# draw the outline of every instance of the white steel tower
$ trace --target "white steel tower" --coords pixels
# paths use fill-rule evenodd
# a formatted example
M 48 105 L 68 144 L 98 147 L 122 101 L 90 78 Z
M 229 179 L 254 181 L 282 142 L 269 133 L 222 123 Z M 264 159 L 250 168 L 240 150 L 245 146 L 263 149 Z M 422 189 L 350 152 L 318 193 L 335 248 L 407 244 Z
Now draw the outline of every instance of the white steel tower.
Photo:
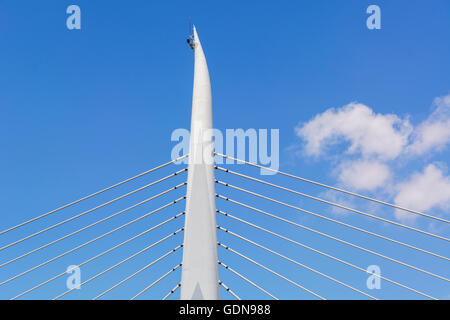
M 194 26 L 193 33 L 192 46 L 195 52 L 194 84 L 193 89 L 190 144 L 186 201 L 186 213 L 182 267 L 181 292 L 180 299 L 199 299 L 212 300 L 219 299 L 217 243 L 215 190 L 212 121 L 212 103 L 210 78 L 204 53 L 197 33 Z

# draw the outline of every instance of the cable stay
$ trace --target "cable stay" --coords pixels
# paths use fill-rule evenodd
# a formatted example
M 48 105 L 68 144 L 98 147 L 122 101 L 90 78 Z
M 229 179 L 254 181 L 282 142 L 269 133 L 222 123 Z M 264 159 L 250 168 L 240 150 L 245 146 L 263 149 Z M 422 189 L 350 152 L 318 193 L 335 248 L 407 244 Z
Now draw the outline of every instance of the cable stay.
M 324 203 L 349 211 L 366 216 L 376 219 L 381 218 L 371 214 L 358 210 L 336 203 L 317 197 L 306 194 L 295 190 L 277 185 L 269 182 L 246 175 L 223 168 L 216 166 L 215 169 L 225 172 L 253 181 L 266 185 L 285 191 L 298 195 L 314 200 Z M 392 221 L 388 220 L 382 220 L 383 222 L 396 223 Z
M 448 257 L 443 256 L 423 249 L 404 243 L 378 234 L 337 220 L 323 216 L 320 216 L 325 220 L 333 222 L 367 234 L 372 235 L 385 240 L 410 248 L 447 261 L 450 261 Z M 287 219 L 285 219 L 273 214 L 232 199 L 218 194 L 217 195 L 218 198 L 225 200 L 238 205 L 263 214 L 276 219 L 290 224 L 301 228 L 315 233 L 325 235 L 320 232 L 310 228 Z
M 218 282 L 220 286 L 221 286 L 229 293 L 235 298 L 238 300 L 241 300 L 241 298 L 236 294 L 226 285 L 220 280 Z
M 450 280 L 444 277 L 420 268 L 411 265 L 406 263 L 386 256 L 374 251 L 359 246 L 347 241 L 334 237 L 322 232 L 313 229 L 309 229 L 309 231 L 314 231 L 314 233 L 319 234 L 328 238 L 334 240 L 352 247 L 363 251 L 384 259 L 394 262 L 411 269 L 421 272 L 438 279 L 450 282 Z M 242 222 L 248 225 L 259 228 L 261 228 L 249 222 L 231 215 L 222 211 L 216 210 L 221 214 L 237 221 Z
M 136 295 L 129 300 L 133 300 L 150 289 L 152 287 L 168 276 L 182 266 L 182 264 L 179 264 L 175 266 L 170 270 L 151 284 L 145 288 Z M 112 287 L 93 298 L 92 300 L 96 300 L 112 290 L 118 286 L 122 284 L 146 269 L 152 265 L 150 264 L 149 264 L 144 267 L 133 274 L 127 277 Z
M 102 275 L 112 270 L 126 262 L 143 253 L 147 251 L 155 246 L 161 242 L 159 241 L 158 241 L 133 254 L 125 259 L 124 259 L 110 267 L 97 274 L 81 283 L 81 287 L 82 286 L 92 281 Z M 183 247 L 183 244 L 181 244 L 166 253 L 157 259 L 150 263 L 147 267 L 147 268 L 155 264 L 175 252 L 179 249 Z M 72 288 L 59 295 L 52 299 L 53 300 L 57 300 L 74 290 L 77 288 Z
M 327 217 L 322 217 L 329 221 L 334 222 L 349 228 L 368 234 L 375 236 L 379 238 L 393 242 L 401 245 L 430 255 L 450 262 L 450 259 L 441 255 L 410 245 L 378 234 L 361 228 L 356 227 L 352 225 Z M 261 210 L 238 201 L 223 196 L 217 193 L 218 198 L 225 200 L 243 207 L 276 219 L 290 224 L 315 233 L 324 235 L 323 233 L 287 219 L 282 218 L 266 211 Z
M 251 195 L 288 207 L 317 217 L 324 218 L 324 216 L 315 213 L 286 203 L 266 196 L 250 191 L 246 189 L 235 186 L 222 181 L 216 180 L 216 183 Z M 363 214 L 378 220 L 392 224 L 403 228 L 423 234 L 445 241 L 450 242 L 450 239 L 419 229 L 412 227 L 386 219 L 376 216 L 368 214 Z
M 129 225 L 138 221 L 142 219 L 145 216 L 142 216 L 127 223 L 110 231 L 88 241 L 76 247 L 57 256 L 42 263 L 27 270 L 8 279 L 0 283 L 0 287 L 1 286 L 24 275 L 41 267 L 60 258 L 92 243 L 113 233 L 124 228 Z M 185 196 L 184 196 L 159 208 L 152 211 L 146 214 L 145 217 L 155 213 L 160 211 L 180 201 L 185 199 Z
M 158 225 L 151 228 L 121 243 L 90 258 L 77 265 L 79 267 L 85 265 L 110 252 L 140 237 L 161 226 L 171 221 L 184 214 L 183 212 L 163 222 Z M 25 291 L 10 300 L 15 300 L 51 282 L 66 274 L 66 272 L 63 272 Z M 184 228 L 181 228 L 176 231 L 166 236 L 159 240 L 160 243 L 176 235 L 184 230 Z
M 268 233 L 277 237 L 283 239 L 299 246 L 317 253 L 327 257 L 361 271 L 367 273 L 365 269 L 352 264 L 341 259 L 320 251 L 296 241 L 276 233 L 248 222 L 243 222 L 261 231 Z M 438 300 L 437 299 L 429 295 L 419 291 L 415 289 L 413 289 L 395 281 L 380 275 L 374 275 L 381 279 L 385 280 L 396 285 L 404 288 L 408 290 L 434 300 Z M 228 233 L 233 235 L 241 239 L 247 241 L 251 241 L 239 235 L 228 230 Z
M 225 269 L 231 272 L 248 283 L 250 284 L 275 300 L 280 300 L 262 288 L 261 287 L 239 273 L 238 272 L 227 265 L 220 261 L 218 261 L 219 265 L 223 266 Z
M 162 298 L 162 300 L 167 300 L 167 298 L 177 291 L 177 289 L 181 287 L 181 283 L 178 283 L 169 293 Z
M 387 206 L 404 211 L 446 223 L 450 223 L 450 221 L 443 218 L 438 217 L 431 215 L 415 210 L 410 209 L 397 205 L 366 196 L 339 188 L 331 186 L 325 184 L 284 172 L 265 167 L 254 163 L 249 162 L 226 155 L 214 152 L 214 154 L 223 158 L 228 159 L 235 161 L 255 167 L 282 175 L 312 184 L 353 196 Z
M 114 199 L 88 210 L 74 216 L 51 226 L 20 239 L 13 242 L 0 248 L 0 252 L 1 251 L 31 238 L 50 230 L 69 222 L 87 214 L 104 207 L 119 200 L 143 190 L 149 187 L 159 183 L 187 170 L 188 169 L 183 169 L 179 171 L 146 185 L 134 190 Z M 187 184 L 185 183 L 177 186 L 175 189 Z M 153 200 L 149 199 L 143 203 Z M 173 190 L 169 189 L 166 193 Z
M 149 264 L 148 264 L 131 275 L 122 280 L 118 283 L 116 284 L 112 287 L 103 292 L 92 299 L 92 300 L 96 300 L 112 290 L 135 276 L 140 273 L 147 269 L 155 263 L 155 261 Z M 182 264 L 179 264 L 174 267 L 162 277 L 158 279 L 161 280 L 163 279 L 163 277 L 167 276 L 171 273 L 178 269 L 181 265 Z
M 175 163 L 189 156 L 187 154 L 178 158 L 141 173 L 137 175 L 122 181 L 111 186 L 98 191 L 67 204 L 48 212 L 26 221 L 14 226 L 4 230 L 0 232 L 0 235 L 4 234 L 35 221 L 59 211 L 74 205 L 88 199 L 117 187 L 131 181 L 143 176 L 174 163 Z
M 326 300 L 326 299 L 314 292 L 295 282 L 265 266 L 240 253 L 226 245 L 225 245 L 218 241 L 218 245 L 223 248 L 237 255 L 254 264 L 269 272 L 286 281 L 307 292 L 322 300 Z
M 279 253 L 265 247 L 255 242 L 245 238 L 225 228 L 218 226 L 218 229 L 225 232 L 235 236 L 245 241 L 262 249 L 297 265 L 303 268 L 315 273 L 332 281 L 348 288 L 374 300 L 378 299 L 374 297 L 345 283 L 323 273 L 317 270 L 285 256 Z
M 19 256 L 4 263 L 0 264 L 0 268 L 18 260 L 31 254 L 41 250 L 47 247 L 65 239 L 76 234 L 88 229 L 92 227 L 130 210 L 148 202 L 183 186 L 187 183 L 182 183 L 163 192 L 151 197 L 144 200 L 138 203 L 120 211 L 113 214 L 100 220 L 90 224 L 87 226 L 77 230 L 58 239 L 48 243 L 30 251 Z M 139 218 L 142 219 L 149 215 L 145 215 Z

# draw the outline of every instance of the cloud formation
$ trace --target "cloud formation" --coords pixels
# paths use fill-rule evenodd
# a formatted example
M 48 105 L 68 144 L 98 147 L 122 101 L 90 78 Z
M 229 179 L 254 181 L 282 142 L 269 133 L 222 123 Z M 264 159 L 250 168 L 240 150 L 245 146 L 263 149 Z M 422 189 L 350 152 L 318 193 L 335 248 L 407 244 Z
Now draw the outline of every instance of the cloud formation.
M 412 175 L 410 179 L 397 185 L 398 192 L 394 200 L 397 205 L 421 211 L 426 211 L 432 208 L 437 207 L 444 209 L 450 208 L 450 178 L 445 176 L 439 168 L 433 164 L 428 164 L 423 172 L 417 172 Z M 415 219 L 416 216 L 400 210 L 396 210 L 395 215 L 399 220 L 407 222 Z
M 350 145 L 345 152 L 352 154 L 359 153 L 365 157 L 375 156 L 384 159 L 394 159 L 401 153 L 408 141 L 408 137 L 411 132 L 412 127 L 407 119 L 402 119 L 393 114 L 375 114 L 372 109 L 363 104 L 357 103 L 351 103 L 339 109 L 330 109 L 318 115 L 310 121 L 295 129 L 298 136 L 302 138 L 306 143 L 305 150 L 308 155 L 317 156 L 323 154 L 327 146 L 348 141 Z
M 374 112 L 371 108 L 363 104 L 354 102 L 337 109 L 329 109 L 317 115 L 311 120 L 296 127 L 295 132 L 304 142 L 304 150 L 307 155 L 316 158 L 325 155 L 336 153 L 338 160 L 337 168 L 335 172 L 340 184 L 354 190 L 369 191 L 376 191 L 386 186 L 387 182 L 395 176 L 394 161 L 401 159 L 406 162 L 443 150 L 450 145 L 450 95 L 435 98 L 433 102 L 433 111 L 427 119 L 415 126 L 410 123 L 408 117 L 403 117 L 393 114 L 382 114 Z M 395 192 L 392 196 L 397 204 L 417 210 L 429 210 L 433 208 L 440 208 L 449 207 L 450 199 L 450 179 L 435 164 L 427 164 L 421 173 L 416 173 L 394 186 Z M 416 216 L 396 210 L 395 216 L 398 220 L 413 222 Z M 342 147 L 333 149 L 333 146 Z
M 435 109 L 428 119 L 426 120 L 417 127 L 413 134 L 413 141 L 408 149 L 411 153 L 420 155 L 432 151 L 441 151 L 450 141 L 450 95 L 442 97 L 435 98 L 433 105 Z
M 384 185 L 390 176 L 390 170 L 388 166 L 382 162 L 376 161 L 361 160 L 361 161 L 344 162 L 340 168 L 339 180 L 343 185 L 360 190 L 364 190 L 371 191 Z

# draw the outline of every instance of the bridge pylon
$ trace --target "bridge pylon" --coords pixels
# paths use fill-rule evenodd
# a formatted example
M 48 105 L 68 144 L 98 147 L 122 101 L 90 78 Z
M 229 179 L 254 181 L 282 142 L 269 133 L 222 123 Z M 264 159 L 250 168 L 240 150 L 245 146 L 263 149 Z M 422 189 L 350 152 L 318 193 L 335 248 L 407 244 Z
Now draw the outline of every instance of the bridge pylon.
M 180 299 L 187 300 L 193 299 L 204 300 L 212 300 L 219 299 L 216 211 L 216 204 L 214 171 L 212 109 L 211 84 L 205 56 L 196 30 L 194 25 L 191 45 L 195 52 L 194 82 L 193 91 L 190 142 L 186 202 L 186 211 L 182 269 L 181 290 Z

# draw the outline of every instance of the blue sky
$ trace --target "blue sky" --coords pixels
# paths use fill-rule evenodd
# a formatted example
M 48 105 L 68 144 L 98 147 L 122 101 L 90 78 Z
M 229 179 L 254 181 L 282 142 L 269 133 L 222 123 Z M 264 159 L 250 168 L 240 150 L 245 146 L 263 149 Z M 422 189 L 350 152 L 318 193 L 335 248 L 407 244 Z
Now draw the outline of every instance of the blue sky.
M 0 4 L 0 92 L 1 196 L 2 212 L 0 226 L 4 229 L 169 160 L 174 143 L 170 141 L 171 132 L 178 128 L 189 128 L 194 57 L 185 42 L 188 31 L 188 16 L 196 24 L 208 62 L 213 88 L 214 122 L 216 128 L 280 128 L 280 169 L 297 175 L 371 195 L 393 202 L 397 200 L 431 214 L 449 217 L 448 120 L 450 85 L 450 3 L 446 1 L 309 1 L 236 1 L 223 3 L 207 1 L 135 2 L 131 4 L 101 1 L 42 1 L 38 3 L 4 0 Z M 218 201 L 217 207 L 315 247 L 365 267 L 374 264 L 381 266 L 382 274 L 441 298 L 450 297 L 450 288 L 447 283 L 287 226 L 274 223 L 249 211 Z M 242 194 L 218 187 L 218 192 L 277 214 L 448 277 L 448 262 L 395 246 Z M 85 249 L 0 288 L 0 298 L 8 298 L 125 239 L 183 210 L 181 202 L 157 216 L 99 244 Z M 254 190 L 397 239 L 448 256 L 449 251 L 446 243 L 352 214 L 344 214 L 307 200 L 252 184 Z M 284 243 L 219 216 L 219 223 L 331 275 L 364 290 L 367 276 L 304 250 Z M 329 298 L 362 298 L 356 294 L 292 265 L 283 263 L 237 240 L 219 233 L 219 238 L 237 249 L 274 266 L 297 281 Z M 0 269 L 1 281 L 9 277 L 173 199 L 173 193 L 155 203 L 39 253 Z M 2 262 L 170 187 L 184 180 L 178 177 L 119 204 L 106 208 L 53 232 L 0 252 Z M 181 168 L 170 167 L 103 196 L 2 237 L 3 245 L 170 173 Z M 90 298 L 178 244 L 183 238 L 178 236 L 110 276 L 96 280 L 68 298 Z M 219 249 L 219 254 L 225 263 L 251 276 L 280 298 L 303 299 L 311 296 L 256 269 L 243 261 Z M 404 221 L 394 211 L 325 192 L 319 188 L 275 176 L 271 180 L 304 192 L 331 198 L 397 221 Z M 82 269 L 82 277 L 89 277 L 181 226 L 183 221 L 176 221 L 141 241 Z M 181 260 L 181 252 L 177 252 L 168 261 L 156 266 L 107 298 L 124 298 L 132 296 Z M 220 275 L 224 282 L 244 298 L 266 298 L 221 268 Z M 75 3 L 81 7 L 82 29 L 69 31 L 66 27 L 66 7 Z M 384 282 L 381 289 L 369 292 L 381 298 L 419 298 Z M 407 224 L 449 237 L 447 225 L 417 218 Z M 51 298 L 65 289 L 65 277 L 32 294 L 28 298 Z M 372 3 L 381 7 L 381 30 L 368 30 L 366 9 Z M 158 300 L 178 282 L 179 272 L 144 296 Z M 377 130 L 366 130 L 364 125 L 351 129 L 350 114 L 365 110 L 361 123 L 371 128 L 380 122 L 381 141 Z M 355 185 L 354 175 L 376 172 L 366 178 L 372 183 Z M 249 185 L 244 180 L 218 174 L 222 179 L 238 185 Z M 229 169 L 256 174 L 260 172 L 232 164 Z M 371 148 L 367 141 L 386 142 L 386 148 Z M 314 148 L 307 147 L 320 133 L 324 135 Z M 422 202 L 410 196 L 426 194 Z M 334 129 L 328 134 L 321 130 L 322 126 Z M 438 187 L 438 192 L 430 191 L 429 185 Z

